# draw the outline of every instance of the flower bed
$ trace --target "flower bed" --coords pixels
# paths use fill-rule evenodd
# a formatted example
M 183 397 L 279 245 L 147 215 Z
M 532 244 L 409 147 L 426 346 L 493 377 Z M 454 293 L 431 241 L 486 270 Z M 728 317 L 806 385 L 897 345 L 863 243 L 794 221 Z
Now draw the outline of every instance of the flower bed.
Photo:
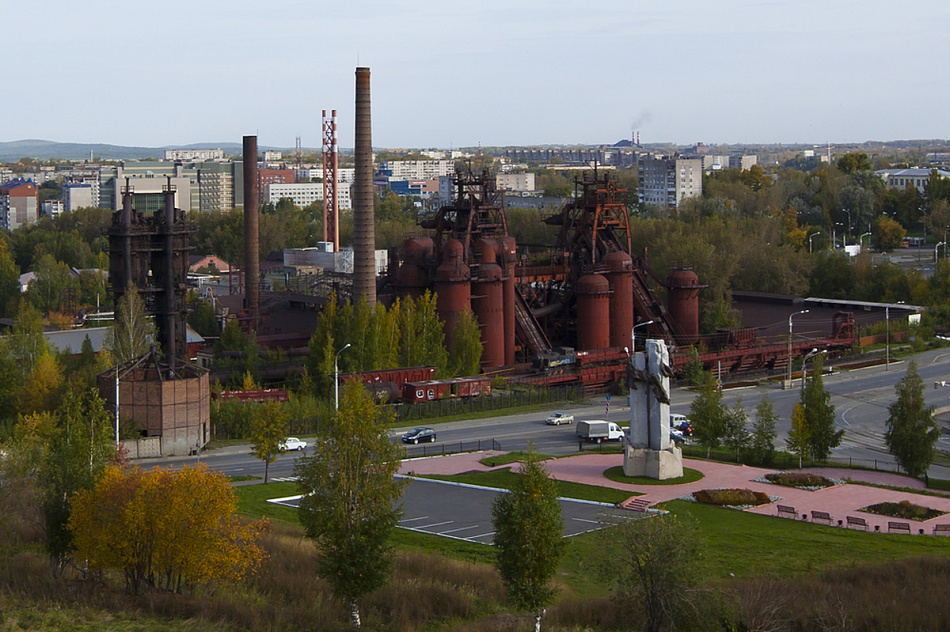
M 697 502 L 719 506 L 729 506 L 742 507 L 763 505 L 771 502 L 770 497 L 763 493 L 754 491 L 747 489 L 708 489 L 698 491 L 693 493 L 693 497 Z
M 928 520 L 946 514 L 946 512 L 914 504 L 906 500 L 897 503 L 891 502 L 885 502 L 865 507 L 860 510 L 869 513 L 902 519 L 921 521 Z
M 820 475 L 798 472 L 778 472 L 766 474 L 764 479 L 769 482 L 778 485 L 802 489 L 813 490 L 821 489 L 834 486 L 838 482 Z

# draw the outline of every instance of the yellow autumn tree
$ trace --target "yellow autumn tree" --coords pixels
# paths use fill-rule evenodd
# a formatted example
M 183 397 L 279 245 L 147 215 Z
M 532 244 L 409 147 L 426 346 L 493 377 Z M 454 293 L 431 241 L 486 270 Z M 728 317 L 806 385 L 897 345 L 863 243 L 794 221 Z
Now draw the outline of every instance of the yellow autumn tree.
M 37 359 L 29 376 L 17 396 L 17 406 L 20 413 L 26 415 L 37 412 L 54 410 L 60 397 L 64 380 L 62 369 L 50 353 L 45 353 Z
M 87 559 L 92 568 L 123 572 L 127 589 L 134 594 L 153 588 L 177 592 L 200 585 L 228 581 L 238 581 L 256 570 L 266 554 L 258 541 L 269 524 L 263 519 L 243 526 L 236 516 L 237 500 L 226 478 L 202 465 L 175 471 L 159 468 L 148 470 L 111 467 L 104 472 L 92 490 L 79 492 L 74 496 L 70 522 L 78 557 Z

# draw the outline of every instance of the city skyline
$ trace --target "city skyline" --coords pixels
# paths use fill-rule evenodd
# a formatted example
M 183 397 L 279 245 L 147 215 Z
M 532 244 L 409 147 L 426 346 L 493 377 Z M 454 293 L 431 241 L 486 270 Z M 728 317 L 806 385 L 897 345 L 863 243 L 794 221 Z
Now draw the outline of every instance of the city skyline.
M 603 0 L 584 4 L 529 1 L 453 6 L 424 0 L 407 6 L 393 2 L 360 2 L 323 6 L 298 0 L 237 0 L 228 4 L 172 1 L 136 6 L 109 0 L 85 5 L 49 0 L 40 14 L 23 4 L 5 10 L 7 23 L 28 25 L 7 30 L 8 86 L 3 106 L 3 141 L 30 139 L 152 147 L 240 141 L 241 135 L 256 134 L 262 146 L 292 147 L 298 135 L 306 147 L 320 146 L 320 110 L 337 110 L 340 147 L 353 146 L 354 68 L 365 65 L 372 70 L 373 144 L 378 147 L 442 148 L 552 144 L 611 144 L 639 132 L 642 143 L 709 144 L 811 144 L 939 138 L 948 136 L 936 109 L 950 91 L 939 78 L 950 5 L 932 0 L 912 0 L 897 9 L 880 1 L 835 3 L 732 0 L 715 4 L 684 0 L 662 6 Z M 35 78 L 13 86 L 10 73 L 31 73 Z

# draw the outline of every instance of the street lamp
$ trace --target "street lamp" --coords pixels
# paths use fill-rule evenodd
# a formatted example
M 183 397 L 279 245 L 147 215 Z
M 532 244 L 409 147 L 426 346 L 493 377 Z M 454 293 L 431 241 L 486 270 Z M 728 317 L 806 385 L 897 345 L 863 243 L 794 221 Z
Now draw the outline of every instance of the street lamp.
M 654 323 L 654 319 L 649 321 L 634 325 L 632 329 L 631 336 L 631 349 L 633 353 L 636 353 L 635 332 L 637 328 L 647 326 Z
M 801 392 L 802 398 L 804 394 L 805 383 L 806 377 L 806 364 L 807 360 L 814 356 L 825 352 L 824 350 L 819 351 L 817 348 L 813 348 L 812 351 L 807 354 L 803 357 L 802 364 Z
M 792 382 L 792 340 L 793 316 L 810 312 L 806 309 L 792 314 L 789 317 L 788 351 L 788 376 L 786 384 L 786 388 L 791 388 Z
M 334 361 L 334 374 L 335 396 L 335 411 L 339 410 L 338 396 L 339 386 L 339 382 L 338 359 L 341 353 L 352 345 L 348 343 L 338 351 L 335 356 Z
M 947 244 L 944 242 L 939 242 L 939 243 L 935 245 L 934 252 L 934 263 L 937 263 L 938 259 L 938 254 L 939 248 L 940 246 L 944 246 Z
M 809 253 L 813 253 L 812 246 L 812 240 L 814 236 L 821 235 L 821 231 L 818 231 L 808 236 L 809 244 Z
M 861 234 L 859 238 L 859 244 L 860 244 L 865 236 L 871 237 L 872 233 L 870 232 L 866 232 L 862 234 Z M 870 247 L 870 238 L 869 240 L 868 247 Z
M 851 219 L 851 212 L 847 209 L 842 208 L 842 211 L 845 212 L 848 216 L 848 233 L 846 234 L 850 235 L 852 222 Z M 846 238 L 845 241 L 845 245 L 847 245 L 846 242 Z

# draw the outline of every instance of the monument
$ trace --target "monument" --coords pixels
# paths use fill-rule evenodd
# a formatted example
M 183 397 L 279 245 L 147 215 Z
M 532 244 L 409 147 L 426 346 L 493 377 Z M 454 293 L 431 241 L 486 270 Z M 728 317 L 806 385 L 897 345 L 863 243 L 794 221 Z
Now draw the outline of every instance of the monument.
M 631 354 L 630 387 L 630 402 L 631 420 L 628 440 L 624 452 L 624 472 L 626 476 L 645 476 L 659 480 L 683 477 L 682 452 L 670 439 L 670 377 L 673 373 L 666 344 L 661 340 L 647 340 L 645 352 Z

